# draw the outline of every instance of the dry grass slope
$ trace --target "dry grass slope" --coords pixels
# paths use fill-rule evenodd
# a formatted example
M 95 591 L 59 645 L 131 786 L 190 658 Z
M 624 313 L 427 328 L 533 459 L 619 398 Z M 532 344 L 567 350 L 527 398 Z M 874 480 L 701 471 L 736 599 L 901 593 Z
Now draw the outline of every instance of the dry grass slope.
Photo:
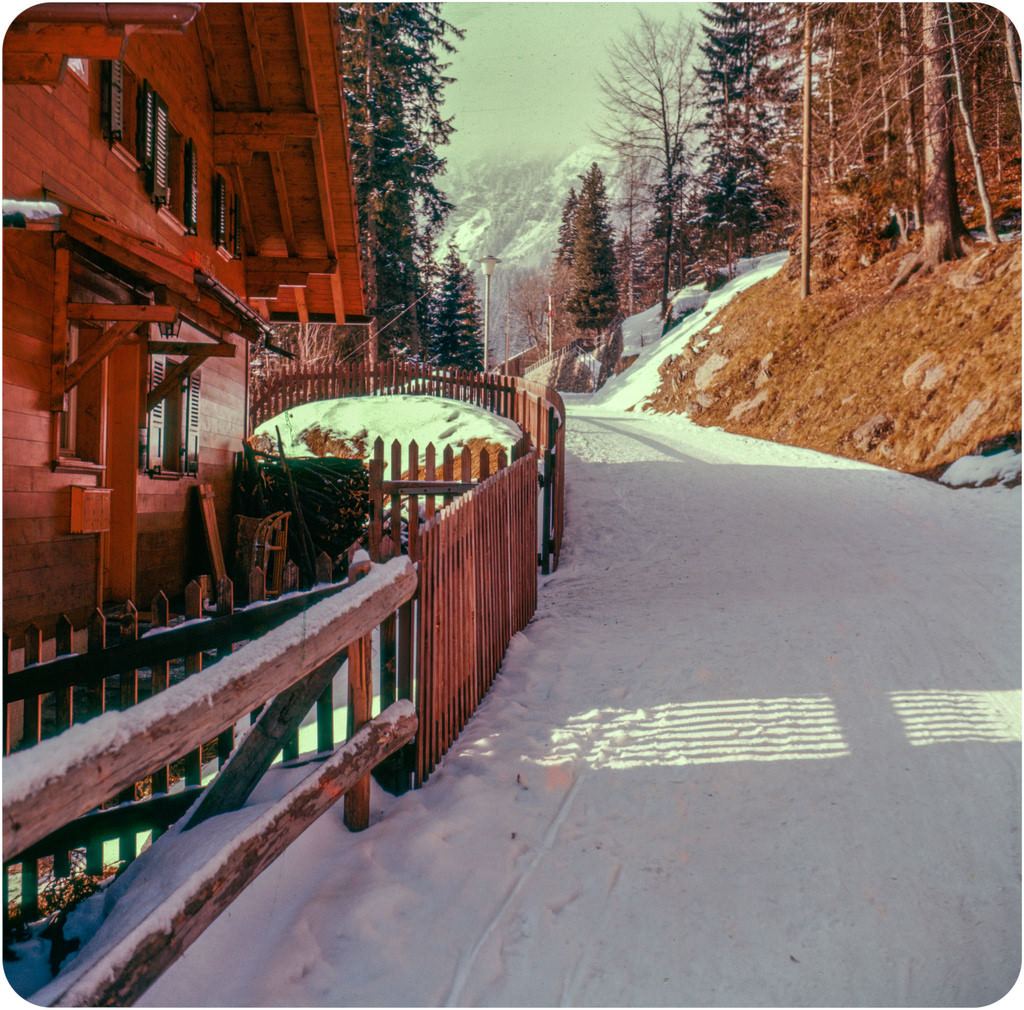
M 802 302 L 797 282 L 784 271 L 738 295 L 693 342 L 709 341 L 699 354 L 688 350 L 661 367 L 662 384 L 643 409 L 686 413 L 702 424 L 866 461 L 896 469 L 934 476 L 955 459 L 1008 436 L 1019 444 L 1021 425 L 1021 244 L 1019 239 L 998 246 L 978 245 L 971 254 L 888 295 L 887 290 L 904 252 L 895 251 Z

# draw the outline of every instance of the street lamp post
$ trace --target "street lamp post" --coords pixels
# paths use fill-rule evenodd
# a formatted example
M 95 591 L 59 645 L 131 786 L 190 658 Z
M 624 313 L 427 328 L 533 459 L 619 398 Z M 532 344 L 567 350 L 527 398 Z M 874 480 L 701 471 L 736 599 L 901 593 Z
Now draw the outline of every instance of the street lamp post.
M 489 321 L 490 283 L 496 265 L 501 262 L 499 258 L 489 255 L 480 260 L 485 276 L 485 305 L 483 371 L 486 372 L 488 367 Z

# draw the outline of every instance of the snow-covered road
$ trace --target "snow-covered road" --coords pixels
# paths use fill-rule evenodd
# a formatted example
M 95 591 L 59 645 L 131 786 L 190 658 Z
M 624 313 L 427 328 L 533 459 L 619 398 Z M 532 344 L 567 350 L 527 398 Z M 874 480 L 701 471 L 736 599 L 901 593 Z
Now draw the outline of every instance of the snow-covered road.
M 684 419 L 631 414 L 579 400 L 569 416 L 568 517 L 561 567 L 544 584 L 536 618 L 512 643 L 492 694 L 424 789 L 397 799 L 374 792 L 374 826 L 350 836 L 333 810 L 260 877 L 143 999 L 146 1005 L 979 1005 L 1002 997 L 1017 977 L 1020 957 L 1020 490 L 957 491 L 863 465 L 698 428 Z

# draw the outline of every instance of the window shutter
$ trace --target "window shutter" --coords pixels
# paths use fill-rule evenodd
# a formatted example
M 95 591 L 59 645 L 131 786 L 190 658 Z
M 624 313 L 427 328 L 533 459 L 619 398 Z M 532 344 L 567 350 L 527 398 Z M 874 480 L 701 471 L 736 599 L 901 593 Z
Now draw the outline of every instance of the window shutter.
M 170 139 L 170 128 L 167 105 L 159 96 L 154 93 L 153 144 L 153 154 L 151 166 L 147 174 L 147 188 L 156 206 L 163 206 L 169 201 Z
M 124 125 L 124 65 L 122 61 L 103 61 L 101 65 L 101 82 L 103 127 L 109 143 L 123 141 Z
M 215 245 L 220 246 L 226 246 L 228 235 L 228 223 L 226 183 L 222 175 L 218 174 L 214 178 L 213 197 L 213 230 Z
M 155 150 L 156 124 L 156 105 L 157 97 L 147 81 L 143 82 L 138 92 L 137 103 L 136 156 L 142 168 L 148 173 L 152 170 Z
M 184 170 L 183 174 L 184 186 L 183 214 L 186 233 L 192 235 L 197 234 L 198 216 L 198 162 L 194 142 L 190 139 L 185 143 L 184 156 Z
M 231 214 L 231 230 L 229 247 L 235 259 L 241 257 L 241 236 L 240 213 L 240 198 L 236 193 L 232 199 Z
M 160 400 L 149 413 L 147 423 L 147 452 L 146 469 L 151 471 L 162 469 L 164 445 L 164 424 L 166 400 Z M 164 379 L 166 356 L 162 355 L 150 355 L 150 375 L 149 390 L 153 389 Z
M 185 415 L 184 473 L 197 474 L 199 466 L 199 452 L 201 381 L 199 371 L 193 373 L 186 379 L 185 398 L 186 405 Z

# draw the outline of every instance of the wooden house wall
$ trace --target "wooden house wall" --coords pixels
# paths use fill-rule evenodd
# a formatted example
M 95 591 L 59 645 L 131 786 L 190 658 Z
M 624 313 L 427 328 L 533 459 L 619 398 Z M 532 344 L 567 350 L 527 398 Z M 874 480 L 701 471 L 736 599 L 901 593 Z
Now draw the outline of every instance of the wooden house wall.
M 83 601 L 95 600 L 98 535 L 70 535 L 70 485 L 96 486 L 94 476 L 52 472 L 51 414 L 48 408 L 51 337 L 50 305 L 53 291 L 54 255 L 51 234 L 7 229 L 4 234 L 3 315 L 3 618 L 5 631 L 18 631 L 33 621 L 51 633 L 61 612 L 83 614 Z
M 90 60 L 88 85 L 69 71 L 56 87 L 4 84 L 3 196 L 36 201 L 47 196 L 102 216 L 199 267 L 239 293 L 245 290 L 242 262 L 224 260 L 212 241 L 211 183 L 213 177 L 212 112 L 201 53 L 194 34 L 129 38 L 125 61 L 139 79 L 147 78 L 168 104 L 173 129 L 197 143 L 200 197 L 197 236 L 186 236 L 166 211 L 158 212 L 146 194 L 141 175 L 114 152 L 101 131 L 100 63 Z M 53 472 L 54 445 L 49 407 L 54 279 L 53 234 L 39 231 L 3 230 L 4 293 L 3 302 L 4 629 L 16 642 L 27 623 L 35 622 L 48 637 L 63 612 L 78 626 L 97 604 L 98 534 L 69 534 L 70 486 L 97 486 L 96 475 Z M 137 601 L 141 608 L 159 588 L 178 594 L 189 575 L 188 543 L 201 534 L 190 498 L 198 481 L 192 478 L 160 481 L 138 474 Z M 245 430 L 247 344 L 235 336 L 236 358 L 208 359 L 201 368 L 203 391 L 199 479 L 213 484 L 222 543 L 229 544 L 232 462 Z
M 155 593 L 162 589 L 170 597 L 179 596 L 189 578 L 214 572 L 206 548 L 196 497 L 198 482 L 210 483 L 217 504 L 218 530 L 223 550 L 227 553 L 231 546 L 229 507 L 231 503 L 234 457 L 241 449 L 241 440 L 245 427 L 245 347 L 240 345 L 234 359 L 208 359 L 200 369 L 202 384 L 199 478 L 159 479 L 140 473 L 138 479 L 137 595 L 141 606 L 147 606 Z

